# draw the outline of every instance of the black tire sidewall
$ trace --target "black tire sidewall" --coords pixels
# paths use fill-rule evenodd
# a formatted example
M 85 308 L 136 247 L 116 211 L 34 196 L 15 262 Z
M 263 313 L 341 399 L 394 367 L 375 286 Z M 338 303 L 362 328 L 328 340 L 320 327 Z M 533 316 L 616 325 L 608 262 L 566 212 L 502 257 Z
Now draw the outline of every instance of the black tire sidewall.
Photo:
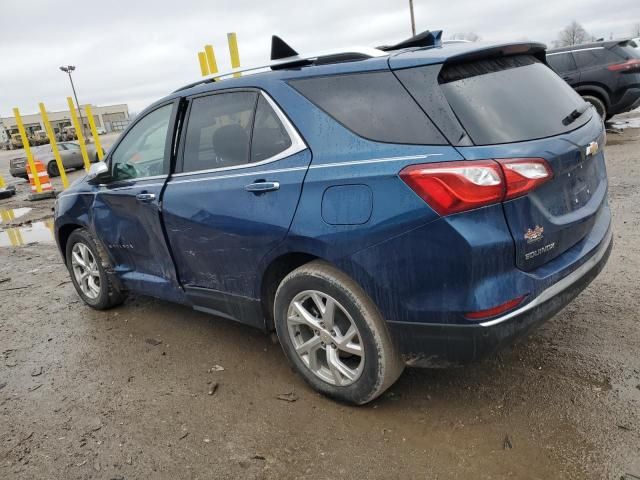
M 68 270 L 73 284 L 78 294 L 85 303 L 93 308 L 100 309 L 108 308 L 110 304 L 109 293 L 110 288 L 108 276 L 102 265 L 102 259 L 93 240 L 86 230 L 79 229 L 72 232 L 67 242 L 66 249 L 66 261 Z M 100 295 L 95 299 L 91 299 L 84 294 L 78 284 L 73 271 L 72 262 L 72 252 L 73 246 L 78 243 L 82 243 L 88 247 L 97 263 L 100 279 Z
M 328 396 L 341 401 L 356 404 L 361 404 L 370 400 L 373 392 L 377 390 L 381 381 L 381 374 L 380 347 L 363 314 L 353 293 L 346 290 L 337 282 L 333 283 L 322 277 L 306 273 L 302 273 L 286 279 L 278 290 L 274 307 L 275 323 L 279 339 L 286 356 L 296 369 L 312 387 Z M 290 337 L 287 324 L 288 307 L 292 299 L 299 293 L 306 290 L 316 290 L 331 296 L 336 300 L 348 311 L 358 328 L 365 355 L 365 362 L 363 371 L 358 379 L 350 385 L 346 386 L 331 385 L 315 375 L 304 363 L 295 350 Z
M 590 103 L 595 107 L 597 112 L 601 116 L 603 121 L 605 121 L 607 114 L 606 106 L 603 101 L 596 97 L 590 95 L 586 95 L 582 97 L 586 101 Z
M 47 173 L 50 178 L 59 176 L 60 173 L 59 173 L 57 165 L 54 161 L 52 161 L 47 164 Z

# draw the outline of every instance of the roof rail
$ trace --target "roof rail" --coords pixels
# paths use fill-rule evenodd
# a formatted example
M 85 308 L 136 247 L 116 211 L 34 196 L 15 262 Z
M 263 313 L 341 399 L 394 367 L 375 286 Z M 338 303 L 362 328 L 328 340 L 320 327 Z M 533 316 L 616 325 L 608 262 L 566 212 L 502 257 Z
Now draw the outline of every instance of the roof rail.
M 202 84 L 208 83 L 231 76 L 238 73 L 246 73 L 250 72 L 255 73 L 269 69 L 274 70 L 297 67 L 306 65 L 334 63 L 364 59 L 385 56 L 389 54 L 379 49 L 368 47 L 352 47 L 345 49 L 346 48 L 328 50 L 302 55 L 297 54 L 296 50 L 291 49 L 296 55 L 289 56 L 280 58 L 263 65 L 235 69 L 209 77 L 206 79 L 189 84 L 174 91 L 174 93 Z M 289 47 L 276 36 L 285 46 Z M 274 53 L 272 43 L 272 58 Z

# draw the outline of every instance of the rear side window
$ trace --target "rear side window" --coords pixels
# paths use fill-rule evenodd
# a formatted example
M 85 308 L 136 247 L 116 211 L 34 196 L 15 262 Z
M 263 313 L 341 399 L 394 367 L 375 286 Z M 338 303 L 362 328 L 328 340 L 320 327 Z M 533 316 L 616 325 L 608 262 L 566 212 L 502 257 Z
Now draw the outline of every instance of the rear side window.
M 548 54 L 546 58 L 548 63 L 556 72 L 560 73 L 572 71 L 576 70 L 576 64 L 571 53 L 569 52 L 564 53 Z
M 596 49 L 575 50 L 573 54 L 578 67 L 582 69 L 587 68 L 604 66 L 621 61 L 621 57 L 608 49 L 602 48 L 594 48 Z
M 183 171 L 185 172 L 228 167 L 249 163 L 251 129 L 256 101 L 257 93 L 253 92 L 232 92 L 193 98 L 186 131 L 183 159 Z
M 581 126 L 591 118 L 591 109 L 587 109 L 582 115 L 571 123 L 565 124 L 567 116 L 584 104 L 582 98 L 563 80 L 548 67 L 530 55 L 481 60 L 463 64 L 445 65 L 440 74 L 439 82 L 447 100 L 458 118 L 476 145 L 484 145 L 524 141 L 557 135 Z
M 356 134 L 367 139 L 380 142 L 414 144 L 447 144 L 444 138 L 391 72 L 372 72 L 309 78 L 289 82 L 295 89 L 337 121 Z
M 284 127 L 280 121 L 277 115 L 263 96 L 260 96 L 258 102 L 255 118 L 251 149 L 251 162 L 258 162 L 266 160 L 284 151 L 290 147 L 292 143 Z

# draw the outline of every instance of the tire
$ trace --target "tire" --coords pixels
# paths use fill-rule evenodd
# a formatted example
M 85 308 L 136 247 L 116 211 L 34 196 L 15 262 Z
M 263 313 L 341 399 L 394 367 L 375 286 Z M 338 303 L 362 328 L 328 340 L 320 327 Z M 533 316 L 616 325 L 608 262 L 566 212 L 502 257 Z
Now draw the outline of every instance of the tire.
M 56 177 L 60 175 L 60 173 L 56 162 L 54 161 L 50 161 L 47 165 L 47 173 L 50 178 Z
M 292 365 L 314 389 L 332 398 L 351 404 L 362 405 L 375 399 L 396 381 L 404 369 L 404 363 L 390 337 L 385 321 L 372 301 L 358 284 L 341 271 L 322 261 L 314 261 L 297 268 L 284 278 L 277 289 L 274 304 L 274 317 L 277 334 L 285 354 Z M 335 306 L 335 323 L 325 313 L 330 302 Z M 305 351 L 305 357 L 297 353 L 296 347 Z M 310 316 L 304 316 L 297 304 Z M 349 335 L 353 327 L 356 335 Z M 303 349 L 312 344 L 308 351 Z M 340 372 L 350 372 L 346 376 Z M 319 300 L 323 307 L 318 307 Z
M 589 95 L 583 95 L 583 99 L 588 102 L 592 104 L 596 109 L 596 110 L 603 120 L 604 121 L 607 117 L 607 111 L 606 106 L 602 100 L 597 97 Z
M 91 307 L 98 310 L 103 310 L 111 308 L 123 303 L 126 297 L 125 293 L 119 290 L 105 270 L 109 265 L 107 258 L 102 249 L 86 229 L 82 228 L 73 231 L 69 237 L 66 247 L 66 264 L 76 291 L 84 302 Z M 74 257 L 74 253 L 79 254 L 81 260 L 87 265 L 94 265 L 91 269 L 95 274 L 86 277 L 93 277 L 93 286 L 97 283 L 98 291 L 93 290 L 89 283 L 80 285 L 80 274 L 88 269 L 83 269 Z M 74 251 L 75 247 L 79 250 Z

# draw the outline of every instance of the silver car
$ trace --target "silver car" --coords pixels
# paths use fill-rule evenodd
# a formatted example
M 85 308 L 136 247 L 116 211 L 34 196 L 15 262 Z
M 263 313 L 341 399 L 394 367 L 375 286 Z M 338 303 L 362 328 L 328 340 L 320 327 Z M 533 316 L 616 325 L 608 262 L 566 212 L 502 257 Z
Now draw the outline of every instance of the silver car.
M 58 142 L 58 148 L 61 159 L 65 169 L 76 169 L 83 168 L 84 164 L 79 144 L 76 142 Z M 52 151 L 51 144 L 31 148 L 35 160 L 40 160 L 46 167 L 49 177 L 54 177 L 59 176 L 59 170 Z M 26 156 L 10 159 L 10 173 L 13 177 L 28 178 L 26 168 Z M 98 157 L 94 145 L 86 144 L 90 163 L 98 162 Z

